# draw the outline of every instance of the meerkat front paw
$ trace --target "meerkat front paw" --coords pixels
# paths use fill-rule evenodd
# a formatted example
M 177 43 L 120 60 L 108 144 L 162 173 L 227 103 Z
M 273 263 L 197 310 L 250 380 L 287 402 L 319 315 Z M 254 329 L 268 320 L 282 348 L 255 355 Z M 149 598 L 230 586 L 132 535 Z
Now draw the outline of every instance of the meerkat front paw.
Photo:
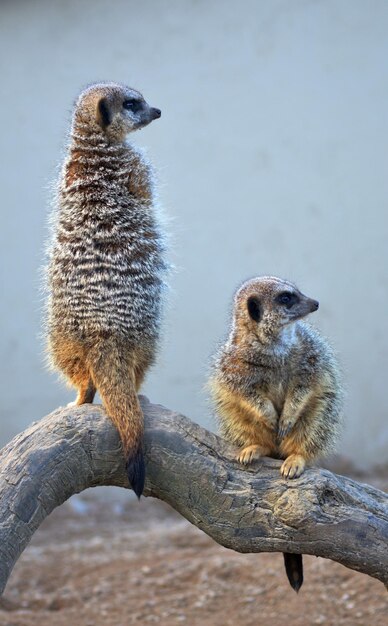
M 291 479 L 299 477 L 304 471 L 306 465 L 306 461 L 301 455 L 293 454 L 286 458 L 282 465 L 280 469 L 281 474 L 285 478 Z
M 281 419 L 279 423 L 278 430 L 278 440 L 281 441 L 290 433 L 293 428 L 295 424 L 295 421 L 291 419 Z
M 239 462 L 246 465 L 258 459 L 263 455 L 263 451 L 261 446 L 257 445 L 250 445 L 240 450 L 236 457 Z

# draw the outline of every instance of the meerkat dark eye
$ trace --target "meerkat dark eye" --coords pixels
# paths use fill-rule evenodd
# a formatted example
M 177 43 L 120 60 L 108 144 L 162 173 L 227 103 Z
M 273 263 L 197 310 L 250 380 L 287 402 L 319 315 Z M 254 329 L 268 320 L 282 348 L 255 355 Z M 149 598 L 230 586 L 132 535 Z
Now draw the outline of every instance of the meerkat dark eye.
M 125 99 L 123 103 L 123 108 L 130 111 L 134 113 L 136 113 L 140 111 L 142 107 L 142 102 L 136 99 Z
M 258 298 L 254 296 L 248 298 L 247 305 L 249 315 L 255 322 L 259 322 L 262 316 L 260 302 Z
M 288 308 L 290 308 L 299 301 L 299 300 L 298 296 L 294 293 L 288 292 L 282 292 L 276 297 L 276 301 L 277 303 L 285 306 Z

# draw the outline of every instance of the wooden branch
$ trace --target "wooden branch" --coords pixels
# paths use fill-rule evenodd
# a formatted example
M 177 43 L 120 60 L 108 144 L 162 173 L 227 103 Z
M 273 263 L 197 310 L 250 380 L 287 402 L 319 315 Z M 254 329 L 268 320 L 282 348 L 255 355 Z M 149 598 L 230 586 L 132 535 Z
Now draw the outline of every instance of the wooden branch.
M 162 499 L 220 544 L 240 552 L 291 552 L 316 555 L 337 561 L 348 567 L 370 575 L 388 584 L 388 496 L 379 490 L 324 470 L 310 469 L 297 480 L 284 480 L 279 473 L 280 461 L 264 459 L 248 469 L 243 469 L 234 461 L 232 448 L 219 438 L 180 415 L 157 405 L 152 405 L 144 396 L 141 400 L 146 422 L 145 449 L 147 472 L 145 495 Z M 92 486 L 113 485 L 128 488 L 120 442 L 116 430 L 99 406 L 85 405 L 81 407 L 59 409 L 14 438 L 0 453 L 0 594 L 4 588 L 14 565 L 35 531 L 48 514 L 72 495 Z

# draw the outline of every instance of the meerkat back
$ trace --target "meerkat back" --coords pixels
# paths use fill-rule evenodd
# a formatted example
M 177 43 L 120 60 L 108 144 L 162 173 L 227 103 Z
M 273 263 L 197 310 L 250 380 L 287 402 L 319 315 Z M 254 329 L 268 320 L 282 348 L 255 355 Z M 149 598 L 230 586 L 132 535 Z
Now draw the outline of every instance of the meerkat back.
M 92 402 L 97 389 L 107 413 L 119 431 L 124 451 L 129 482 L 139 498 L 143 490 L 145 473 L 142 445 L 144 424 L 137 393 L 146 372 L 155 359 L 159 334 L 164 277 L 166 269 L 164 235 L 158 222 L 154 200 L 154 182 L 151 167 L 140 151 L 126 142 L 127 134 L 142 128 L 162 115 L 160 110 L 149 106 L 140 93 L 126 86 L 114 83 L 99 83 L 90 86 L 81 93 L 74 108 L 69 145 L 59 181 L 48 270 L 49 293 L 47 323 L 48 349 L 52 366 L 63 374 L 68 383 L 77 389 L 76 405 Z

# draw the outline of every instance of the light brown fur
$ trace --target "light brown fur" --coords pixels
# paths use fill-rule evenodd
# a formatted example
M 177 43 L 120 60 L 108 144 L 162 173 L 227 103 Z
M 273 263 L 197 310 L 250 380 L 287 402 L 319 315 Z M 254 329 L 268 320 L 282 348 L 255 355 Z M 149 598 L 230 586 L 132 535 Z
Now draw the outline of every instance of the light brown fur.
M 92 402 L 97 389 L 100 393 L 105 409 L 119 431 L 127 464 L 128 478 L 138 496 L 144 487 L 144 464 L 142 448 L 144 425 L 137 394 L 146 372 L 155 359 L 160 328 L 161 307 L 166 265 L 164 258 L 164 241 L 155 210 L 153 177 L 150 165 L 140 151 L 126 142 L 127 134 L 141 128 L 160 116 L 160 110 L 150 107 L 140 93 L 128 87 L 113 83 L 103 83 L 90 86 L 80 94 L 74 110 L 68 154 L 63 166 L 58 188 L 55 222 L 48 272 L 50 294 L 48 304 L 48 346 L 52 366 L 61 371 L 68 383 L 77 389 L 76 405 Z
M 239 463 L 247 465 L 264 456 L 282 459 L 281 474 L 288 479 L 295 479 L 303 473 L 307 464 L 331 450 L 338 436 L 341 419 L 342 396 L 337 363 L 330 347 L 314 329 L 299 320 L 318 308 L 318 303 L 302 294 L 293 284 L 275 277 L 261 277 L 244 283 L 235 295 L 232 328 L 227 341 L 217 355 L 209 383 L 223 436 L 238 447 L 236 457 Z M 284 561 L 289 582 L 296 592 L 303 584 L 303 564 L 301 555 L 284 553 Z
M 210 389 L 215 402 L 222 434 L 239 447 L 237 458 L 242 464 L 248 464 L 264 455 L 285 460 L 280 471 L 286 478 L 296 478 L 304 471 L 306 464 L 318 458 L 331 449 L 338 435 L 341 414 L 342 396 L 337 364 L 330 347 L 311 327 L 298 320 L 317 308 L 318 304 L 305 296 L 290 283 L 273 277 L 263 277 L 244 284 L 236 294 L 232 329 L 228 340 L 218 354 L 210 381 Z M 294 294 L 295 304 L 288 308 L 275 301 L 284 292 Z M 251 319 L 247 304 L 251 298 L 256 304 L 260 320 Z

